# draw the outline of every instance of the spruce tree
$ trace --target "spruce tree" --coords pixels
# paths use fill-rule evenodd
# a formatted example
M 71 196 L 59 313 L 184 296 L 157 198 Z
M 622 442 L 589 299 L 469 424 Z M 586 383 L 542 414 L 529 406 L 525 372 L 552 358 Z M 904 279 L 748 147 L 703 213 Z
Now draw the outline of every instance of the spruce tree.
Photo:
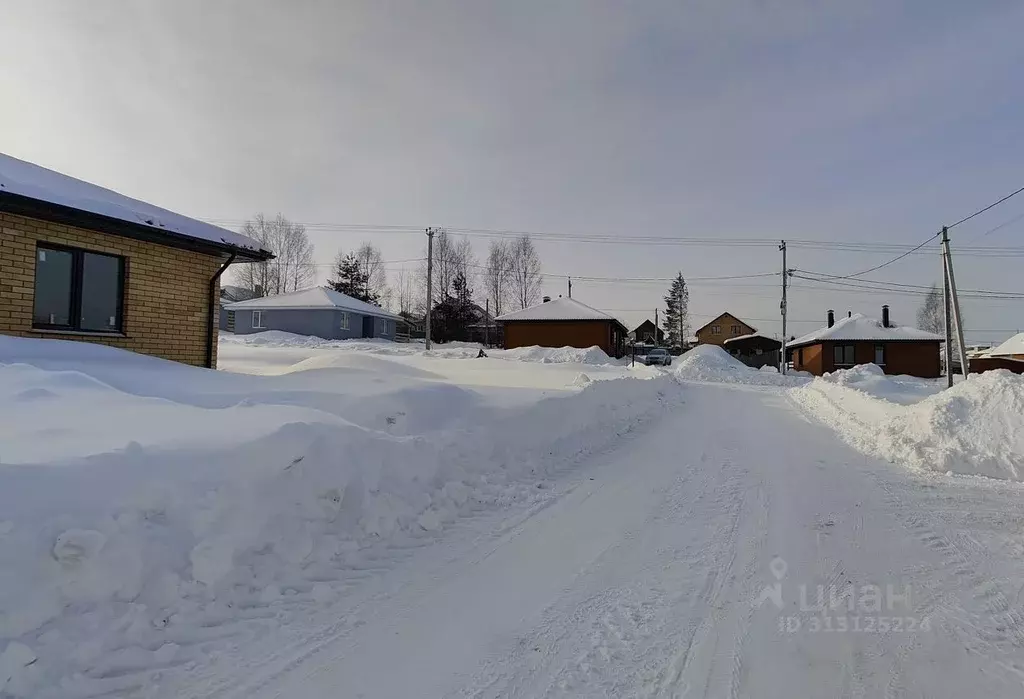
M 377 296 L 368 290 L 367 278 L 359 261 L 352 252 L 338 260 L 334 278 L 328 281 L 328 286 L 334 290 L 359 300 L 375 304 L 379 301 Z
M 668 292 L 664 298 L 666 306 L 663 318 L 663 327 L 665 331 L 667 344 L 671 347 L 682 347 L 689 333 L 688 306 L 689 292 L 681 271 L 673 281 Z

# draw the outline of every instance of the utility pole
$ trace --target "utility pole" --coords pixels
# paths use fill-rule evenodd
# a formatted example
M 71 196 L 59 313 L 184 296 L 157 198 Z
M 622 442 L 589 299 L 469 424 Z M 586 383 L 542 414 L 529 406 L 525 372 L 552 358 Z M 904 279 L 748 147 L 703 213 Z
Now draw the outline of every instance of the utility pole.
M 572 284 L 571 277 L 567 277 L 568 283 L 568 297 L 572 299 Z
M 432 226 L 426 229 L 428 239 L 427 276 L 427 303 L 425 329 L 425 349 L 431 350 L 431 325 L 432 303 L 432 272 L 433 264 L 432 247 L 435 230 Z
M 787 374 L 787 356 L 786 352 L 787 342 L 787 281 L 788 277 L 786 253 L 787 251 L 785 240 L 782 240 L 779 247 L 782 253 L 782 297 L 780 306 L 782 319 L 782 336 L 781 359 L 780 374 Z
M 942 241 L 945 276 L 949 290 L 948 297 L 951 301 L 953 321 L 955 325 L 961 370 L 966 380 L 969 369 L 964 342 L 962 319 L 956 287 L 951 254 L 949 244 L 948 229 L 945 225 L 942 230 Z M 947 361 L 951 355 L 951 350 L 948 343 L 948 332 L 947 334 Z M 952 381 L 952 373 L 949 373 L 948 383 Z M 951 360 L 946 362 L 951 365 Z
M 947 380 L 947 387 L 951 388 L 953 384 L 952 355 L 952 319 L 951 300 L 948 275 L 946 263 L 946 249 L 944 240 L 941 244 L 942 273 L 943 277 L 943 301 L 944 333 L 945 341 L 944 346 L 945 368 L 945 372 Z
M 485 300 L 485 342 L 485 346 L 489 346 L 490 315 L 489 308 L 489 298 Z
M 658 308 L 654 308 L 654 324 L 655 328 L 654 337 L 654 343 L 657 347 L 660 343 L 658 341 Z

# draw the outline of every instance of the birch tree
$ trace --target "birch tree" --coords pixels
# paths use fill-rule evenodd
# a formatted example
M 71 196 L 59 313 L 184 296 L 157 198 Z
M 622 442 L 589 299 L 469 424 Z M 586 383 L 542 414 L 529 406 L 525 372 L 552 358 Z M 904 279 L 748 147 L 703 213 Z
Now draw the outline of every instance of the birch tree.
M 501 315 L 506 301 L 509 297 L 510 293 L 512 271 L 511 266 L 512 250 L 510 241 L 503 239 L 496 239 L 490 243 L 487 260 L 483 274 L 486 297 L 490 300 L 492 312 L 495 317 Z
M 259 242 L 261 247 L 274 253 L 276 258 L 268 261 L 239 265 L 233 273 L 235 283 L 259 296 L 274 295 L 299 290 L 312 285 L 316 279 L 316 268 L 314 260 L 314 248 L 303 225 L 290 221 L 280 214 L 270 219 L 259 213 L 243 225 L 241 232 Z
M 540 259 L 529 235 L 524 234 L 510 242 L 510 287 L 515 304 L 521 309 L 535 304 L 539 300 L 542 280 Z

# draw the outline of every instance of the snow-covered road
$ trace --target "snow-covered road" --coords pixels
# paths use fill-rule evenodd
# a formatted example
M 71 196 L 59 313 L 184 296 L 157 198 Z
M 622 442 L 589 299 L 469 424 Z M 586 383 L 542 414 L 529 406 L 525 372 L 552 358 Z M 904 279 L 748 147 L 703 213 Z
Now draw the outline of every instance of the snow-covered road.
M 322 611 L 321 628 L 268 638 L 258 654 L 252 646 L 238 649 L 236 666 L 223 661 L 152 690 L 182 696 L 312 699 L 322 697 L 867 697 L 1018 697 L 1024 695 L 1024 536 L 1024 490 L 1017 484 L 931 474 L 917 475 L 852 451 L 827 428 L 808 420 L 781 390 L 688 384 L 685 404 L 576 468 L 555 485 L 556 496 L 529 510 L 486 514 L 458 523 L 436 543 L 417 548 Z

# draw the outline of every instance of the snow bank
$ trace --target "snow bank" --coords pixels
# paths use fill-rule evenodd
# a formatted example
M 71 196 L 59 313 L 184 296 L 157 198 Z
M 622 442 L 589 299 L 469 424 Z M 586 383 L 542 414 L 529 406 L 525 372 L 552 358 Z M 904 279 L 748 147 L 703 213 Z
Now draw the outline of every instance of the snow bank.
M 488 355 L 496 358 L 548 364 L 575 363 L 598 366 L 624 363 L 610 357 L 602 350 L 596 346 L 585 348 L 566 347 L 554 348 L 535 346 L 529 346 L 505 350 L 488 351 Z
M 281 331 L 272 330 L 246 335 L 220 334 L 221 343 L 264 347 L 344 350 L 363 353 L 399 356 L 413 356 L 420 355 L 456 359 L 475 359 L 483 346 L 477 343 L 457 342 L 434 344 L 429 352 L 421 343 L 403 344 L 381 339 L 331 340 Z M 597 346 L 586 348 L 564 347 L 556 348 L 536 346 L 528 346 L 508 350 L 496 349 L 484 349 L 490 358 L 549 364 L 576 363 L 596 366 L 622 364 L 623 362 L 610 357 Z
M 1024 480 L 1024 378 L 1001 369 L 974 376 L 948 390 L 936 392 L 936 383 L 905 377 L 887 377 L 876 367 L 867 365 L 827 375 L 791 392 L 791 396 L 809 414 L 834 428 L 844 440 L 865 453 L 916 468 L 1013 480 Z
M 756 370 L 742 363 L 720 347 L 712 345 L 700 345 L 685 353 L 677 359 L 672 373 L 679 379 L 690 381 L 698 381 L 766 386 L 792 386 L 801 385 L 808 380 L 804 377 L 781 375 L 776 372 Z
M 681 387 L 669 379 L 594 381 L 577 375 L 578 391 L 544 399 L 526 408 L 479 410 L 464 389 L 444 383 L 420 385 L 418 377 L 386 373 L 365 355 L 347 371 L 320 367 L 279 377 L 237 375 L 191 368 L 92 345 L 6 338 L 0 344 L 0 402 L 5 418 L 18 419 L 18 411 L 34 411 L 18 429 L 35 429 L 29 437 L 4 432 L 0 474 L 0 694 L 67 696 L 129 693 L 146 684 L 160 669 L 199 661 L 207 639 L 272 633 L 285 615 L 318 608 L 344 590 L 346 581 L 383 567 L 404 548 L 424 544 L 457 519 L 488 509 L 544 500 L 552 477 L 592 451 L 604 449 L 645 421 L 659 417 L 680 397 Z M 376 422 L 380 409 L 399 422 L 405 410 L 425 417 L 396 434 L 391 421 Z M 426 416 L 442 414 L 451 406 L 463 419 L 426 428 Z M 335 415 L 363 402 L 366 413 L 358 422 Z M 110 442 L 90 442 L 83 420 Z M 132 439 L 148 430 L 166 435 L 166 440 Z M 365 395 L 341 396 L 341 386 Z M 270 389 L 287 378 L 287 390 Z M 29 453 L 31 441 L 47 444 Z

